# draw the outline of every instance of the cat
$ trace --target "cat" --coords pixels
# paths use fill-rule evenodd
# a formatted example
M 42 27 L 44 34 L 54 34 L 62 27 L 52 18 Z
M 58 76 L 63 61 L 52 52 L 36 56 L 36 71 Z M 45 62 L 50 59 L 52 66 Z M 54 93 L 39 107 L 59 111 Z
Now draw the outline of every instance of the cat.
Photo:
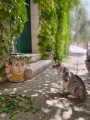
M 61 62 L 57 62 L 59 63 L 55 65 L 53 65 L 53 69 L 54 67 L 57 71 L 58 69 L 58 74 L 63 84 L 61 92 L 63 94 L 65 92 L 65 88 L 67 90 L 69 94 L 68 97 L 71 98 L 78 98 L 82 99 L 86 97 L 86 88 L 84 83 L 81 78 L 77 75 L 76 75 L 69 71 L 69 69 L 62 65 Z

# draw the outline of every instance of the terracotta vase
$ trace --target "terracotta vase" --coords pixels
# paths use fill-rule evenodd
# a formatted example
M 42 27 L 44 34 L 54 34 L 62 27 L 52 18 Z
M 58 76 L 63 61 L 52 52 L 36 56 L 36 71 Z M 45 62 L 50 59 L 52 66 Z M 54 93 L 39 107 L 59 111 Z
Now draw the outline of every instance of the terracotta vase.
M 51 52 L 47 52 L 48 58 L 48 60 L 53 60 L 53 54 L 55 53 Z
M 26 68 L 27 64 L 27 61 L 28 57 L 24 56 L 22 55 L 24 54 L 11 54 L 11 55 L 7 57 L 6 64 L 6 69 L 7 79 L 8 77 L 9 81 L 16 82 L 20 82 L 26 79 L 24 77 L 24 72 Z

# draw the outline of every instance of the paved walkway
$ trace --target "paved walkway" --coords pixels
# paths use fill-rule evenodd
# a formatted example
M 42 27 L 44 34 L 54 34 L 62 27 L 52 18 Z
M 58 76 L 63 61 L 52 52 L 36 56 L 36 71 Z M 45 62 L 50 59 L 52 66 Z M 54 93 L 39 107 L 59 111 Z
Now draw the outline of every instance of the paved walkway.
M 50 68 L 46 70 L 42 73 L 33 79 L 25 81 L 21 83 L 11 83 L 9 82 L 0 84 L 0 93 L 8 93 L 6 92 L 15 93 L 20 93 L 25 94 L 31 96 L 35 99 L 34 101 L 34 105 L 36 106 L 40 106 L 41 110 L 41 111 L 34 114 L 30 111 L 23 113 L 25 112 L 21 112 L 19 113 L 15 116 L 15 120 L 90 120 L 90 99 L 87 99 L 84 101 L 75 100 L 69 99 L 64 95 L 60 95 L 61 83 L 59 79 L 57 71 L 51 68 L 50 66 Z M 83 56 L 70 56 L 69 59 L 69 63 L 63 63 L 65 66 L 69 68 L 72 72 L 76 73 L 77 69 L 78 71 L 77 74 L 81 76 L 84 81 L 85 82 L 88 94 L 90 94 L 90 77 L 87 72 L 84 61 L 85 57 Z M 7 114 L 3 113 L 4 114 L 0 114 L 0 120 L 10 120 L 9 116 Z M 77 63 L 79 63 L 78 66 L 78 70 L 77 68 Z

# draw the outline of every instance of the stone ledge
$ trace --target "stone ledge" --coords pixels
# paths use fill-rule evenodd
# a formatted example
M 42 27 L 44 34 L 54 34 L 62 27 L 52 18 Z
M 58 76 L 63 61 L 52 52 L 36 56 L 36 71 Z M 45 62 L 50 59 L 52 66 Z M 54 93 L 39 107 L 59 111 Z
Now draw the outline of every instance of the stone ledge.
M 42 72 L 49 67 L 50 67 L 50 66 L 52 62 L 52 60 L 42 60 L 38 61 L 34 63 L 30 63 L 27 67 L 25 71 L 25 79 L 30 79 L 36 76 L 40 73 Z
M 42 58 L 41 54 L 24 54 L 24 56 L 31 57 L 31 60 L 34 62 L 42 59 Z

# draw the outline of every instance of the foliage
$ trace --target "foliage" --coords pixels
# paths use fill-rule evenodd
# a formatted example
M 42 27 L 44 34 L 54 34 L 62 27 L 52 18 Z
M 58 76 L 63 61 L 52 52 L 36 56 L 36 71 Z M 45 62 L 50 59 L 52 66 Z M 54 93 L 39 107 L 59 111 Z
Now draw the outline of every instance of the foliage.
M 24 26 L 24 24 L 27 20 L 27 16 L 26 5 L 25 0 L 0 0 L 0 62 L 4 59 L 2 58 L 6 56 L 6 55 L 11 53 L 13 49 L 13 47 L 16 42 L 16 38 L 22 33 Z M 3 68 L 4 67 L 0 68 L 1 72 L 0 70 L 0 76 L 1 78 L 5 76 L 4 70 L 2 70 Z
M 43 57 L 44 58 L 46 54 L 46 53 L 48 50 L 49 49 L 54 52 L 54 55 L 55 59 L 58 59 L 66 57 L 68 54 L 71 37 L 70 28 L 70 11 L 76 6 L 80 3 L 80 0 L 34 0 L 34 2 L 38 2 L 39 3 L 40 15 L 40 20 L 41 28 L 42 28 L 39 35 L 38 34 L 39 42 L 40 50 Z
M 6 76 L 5 69 L 5 65 L 3 65 L 0 69 L 0 77 L 5 77 Z
M 37 113 L 36 112 L 40 111 L 40 107 L 36 106 L 38 107 L 34 107 L 32 98 L 31 97 L 27 95 L 23 96 L 22 94 L 1 94 L 0 97 L 0 113 L 1 113 L 5 112 L 10 114 L 11 119 L 14 119 L 15 118 L 15 114 L 19 112 L 19 111 L 23 111 L 26 112 L 32 110 L 33 113 Z
M 21 33 L 22 33 L 24 27 L 24 23 L 27 21 L 27 17 L 26 6 L 25 0 L 0 0 L 0 58 L 1 58 L 7 54 L 7 53 L 11 53 L 12 51 L 12 43 L 13 45 L 16 41 L 16 39 L 20 34 Z
M 71 24 L 72 38 L 72 43 L 77 43 L 79 45 L 83 45 L 81 46 L 86 47 L 87 46 L 87 42 L 90 38 L 89 39 L 90 35 L 89 36 L 90 32 L 89 34 L 90 28 L 90 22 L 88 16 L 88 10 L 89 6 L 88 3 L 84 5 L 83 3 L 80 5 L 79 6 L 77 12 L 74 10 L 71 12 L 71 22 L 72 20 Z
M 29 64 L 33 62 L 32 59 L 32 57 L 28 57 L 27 62 L 27 64 Z

